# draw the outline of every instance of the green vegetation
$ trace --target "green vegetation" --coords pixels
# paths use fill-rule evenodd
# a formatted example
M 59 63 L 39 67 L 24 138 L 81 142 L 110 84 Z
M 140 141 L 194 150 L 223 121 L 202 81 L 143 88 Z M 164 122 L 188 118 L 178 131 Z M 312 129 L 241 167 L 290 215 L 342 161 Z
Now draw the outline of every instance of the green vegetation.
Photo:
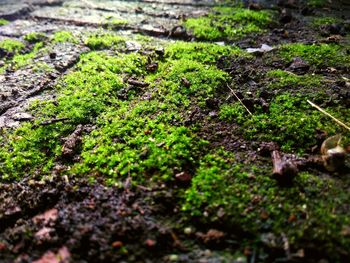
M 92 35 L 88 37 L 85 43 L 90 49 L 94 50 L 98 50 L 110 48 L 114 47 L 115 48 L 121 48 L 125 47 L 125 38 L 123 37 L 111 34 L 95 34 L 97 35 Z
M 315 133 L 317 128 L 327 131 L 329 135 L 337 132 L 341 132 L 341 128 L 331 120 L 312 108 L 306 101 L 306 98 L 301 96 L 293 96 L 289 94 L 283 94 L 278 96 L 271 102 L 268 113 L 264 113 L 260 109 L 256 109 L 255 113 L 252 117 L 248 116 L 244 108 L 237 103 L 230 105 L 222 105 L 220 112 L 220 118 L 224 120 L 237 123 L 241 125 L 246 139 L 256 139 L 262 141 L 275 141 L 280 145 L 283 151 L 303 152 L 316 144 L 316 138 Z M 341 116 L 347 120 L 350 115 L 349 109 L 328 109 L 328 111 L 337 116 Z
M 311 22 L 314 27 L 317 27 L 325 25 L 329 25 L 336 24 L 342 21 L 341 20 L 341 19 L 335 17 L 331 17 L 328 16 L 324 17 L 318 17 L 314 18 Z
M 324 7 L 328 2 L 328 0 L 308 0 L 308 2 L 307 2 L 309 6 L 316 7 Z
M 24 54 L 18 54 L 13 57 L 12 61 L 12 65 L 14 69 L 18 69 L 23 67 L 29 65 L 35 57 L 44 46 L 45 45 L 41 42 L 39 42 L 35 44 L 32 51 L 28 53 Z
M 17 40 L 10 39 L 7 39 L 0 41 L 0 48 L 1 48 L 6 51 L 9 52 L 15 53 L 19 53 L 21 51 L 25 48 L 25 46 L 21 41 Z
M 117 19 L 113 19 L 107 22 L 108 25 L 108 28 L 114 30 L 112 29 L 117 29 L 121 27 L 126 27 L 124 26 L 128 25 L 128 21 L 126 20 Z
M 320 76 L 307 74 L 305 75 L 297 75 L 291 72 L 280 70 L 274 70 L 267 72 L 267 77 L 271 78 L 274 80 L 270 82 L 268 87 L 272 89 L 291 88 L 298 90 L 302 88 L 306 88 L 310 89 L 318 87 L 321 85 L 322 77 Z M 309 91 L 314 92 L 314 89 Z
M 275 180 L 265 174 L 269 172 L 254 167 L 249 170 L 244 170 L 242 165 L 235 163 L 233 154 L 220 150 L 203 157 L 192 181 L 191 187 L 185 191 L 182 210 L 188 215 L 203 223 L 220 222 L 225 225 L 233 226 L 258 235 L 263 231 L 273 232 L 278 238 L 283 231 L 291 244 L 300 241 L 307 236 L 312 240 L 316 239 L 327 240 L 331 243 L 336 240 L 345 246 L 350 244 L 350 240 L 345 237 L 339 237 L 342 227 L 350 223 L 347 213 L 340 209 L 348 194 L 338 194 L 336 182 L 331 179 L 324 179 L 308 173 L 300 173 L 293 186 L 286 188 L 280 187 Z
M 46 39 L 46 35 L 43 33 L 31 32 L 24 36 L 24 40 L 25 40 L 31 43 L 35 43 L 44 41 Z
M 318 67 L 335 67 L 339 66 L 344 67 L 350 67 L 350 56 L 347 52 L 346 49 L 339 45 L 333 44 L 314 44 L 310 45 L 299 43 L 295 43 L 293 44 L 288 44 L 281 46 L 278 52 L 279 55 L 288 62 L 291 62 L 294 57 L 300 57 L 305 60 L 312 65 Z
M 63 43 L 67 42 L 76 44 L 80 42 L 79 41 L 71 32 L 67 31 L 57 31 L 59 32 L 55 32 L 55 34 L 53 36 L 53 43 Z
M 253 33 L 258 33 L 263 32 L 266 27 L 272 22 L 272 16 L 270 12 L 264 11 L 257 11 L 236 7 L 218 7 L 213 10 L 214 12 L 204 17 L 187 19 L 184 23 L 185 27 L 193 33 L 196 38 L 204 40 L 217 40 L 226 38 L 231 39 L 237 39 Z
M 9 21 L 5 19 L 1 18 L 0 19 L 0 26 L 3 26 L 9 24 Z
M 194 42 L 190 43 L 186 42 L 178 41 L 167 46 L 166 53 L 166 57 L 173 59 L 182 59 L 195 60 L 202 63 L 214 63 L 222 56 L 234 55 L 245 56 L 246 54 L 240 49 L 236 47 L 222 46 L 214 44 L 208 43 Z

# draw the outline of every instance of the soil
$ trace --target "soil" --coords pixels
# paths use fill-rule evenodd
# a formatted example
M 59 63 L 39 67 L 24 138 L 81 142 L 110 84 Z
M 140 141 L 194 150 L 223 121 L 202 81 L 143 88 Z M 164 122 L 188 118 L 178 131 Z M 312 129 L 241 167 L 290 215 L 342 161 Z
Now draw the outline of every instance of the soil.
M 314 243 L 302 243 L 294 249 L 295 255 L 291 258 L 287 240 L 278 240 L 280 245 L 271 245 L 277 237 L 265 235 L 262 242 L 255 244 L 254 234 L 242 230 L 239 226 L 209 225 L 193 222 L 189 226 L 178 216 L 180 208 L 176 200 L 176 191 L 187 186 L 191 178 L 185 174 L 179 175 L 182 182 L 163 184 L 149 188 L 142 186 L 131 186 L 130 177 L 120 186 L 107 186 L 101 177 L 92 184 L 86 178 L 62 176 L 60 171 L 67 168 L 57 163 L 51 176 L 42 181 L 38 175 L 29 175 L 14 182 L 0 182 L 0 262 L 227 262 L 334 262 L 323 249 L 325 243 L 316 239 Z M 9 20 L 9 24 L 0 27 L 0 40 L 19 38 L 33 31 L 50 34 L 55 31 L 68 30 L 83 35 L 108 27 L 105 18 L 129 21 L 127 25 L 119 25 L 113 29 L 122 35 L 131 36 L 142 34 L 155 37 L 158 42 L 178 40 L 197 41 L 187 32 L 178 33 L 181 19 L 187 17 L 197 17 L 208 13 L 216 1 L 206 0 L 83 1 L 65 0 L 42 0 L 12 1 L 0 2 L 0 17 Z M 8 70 L 0 76 L 0 129 L 16 128 L 24 122 L 34 118 L 26 109 L 33 99 L 48 100 L 55 98 L 55 86 L 60 78 L 73 70 L 81 55 L 89 50 L 81 44 L 59 43 L 52 47 L 49 53 L 35 58 L 32 64 L 18 70 Z M 287 43 L 320 43 L 335 35 L 348 34 L 350 7 L 345 1 L 325 9 L 314 9 L 296 1 L 259 1 L 259 7 L 270 8 L 278 13 L 279 21 L 270 26 L 267 32 L 253 39 L 247 37 L 233 43 L 243 49 L 264 45 L 272 46 Z M 227 151 L 235 152 L 239 163 L 248 164 L 255 162 L 258 167 L 272 167 L 271 161 L 259 152 L 261 142 L 244 139 L 236 124 L 230 124 L 218 119 L 219 104 L 236 101 L 227 88 L 214 100 L 208 101 L 206 110 L 194 107 L 184 120 L 184 126 L 196 123 L 200 127 L 196 134 L 210 143 L 211 148 L 223 147 Z M 268 106 L 275 94 L 269 89 L 257 96 L 257 91 L 263 90 L 269 83 L 261 76 L 272 69 L 306 70 L 302 65 L 291 65 L 274 59 L 273 55 L 256 55 L 256 59 L 222 57 L 217 63 L 217 67 L 227 72 L 238 85 L 237 95 L 249 109 L 254 110 L 254 105 Z M 350 92 L 348 83 L 339 80 L 339 76 L 349 79 L 350 73 L 347 68 L 316 70 L 312 73 L 321 73 L 328 81 L 328 100 L 321 106 L 325 107 L 340 104 L 350 108 Z M 310 15 L 315 13 L 337 14 L 348 22 L 344 33 L 325 28 L 320 37 L 320 30 L 306 25 Z M 78 127 L 74 133 L 65 139 L 65 158 L 73 158 L 73 149 L 80 140 L 81 133 L 92 130 L 89 125 Z M 341 262 L 350 262 L 349 251 L 333 248 L 334 252 L 339 254 Z M 43 61 L 52 68 L 49 72 L 35 70 L 34 65 Z M 310 168 L 321 176 L 329 176 L 322 170 Z M 318 147 L 326 137 L 320 136 Z M 338 40 L 343 43 L 347 41 L 345 36 Z M 136 85 L 147 85 L 136 80 Z M 344 184 L 344 190 L 349 184 L 348 179 Z M 344 171 L 345 176 L 349 176 L 349 171 Z

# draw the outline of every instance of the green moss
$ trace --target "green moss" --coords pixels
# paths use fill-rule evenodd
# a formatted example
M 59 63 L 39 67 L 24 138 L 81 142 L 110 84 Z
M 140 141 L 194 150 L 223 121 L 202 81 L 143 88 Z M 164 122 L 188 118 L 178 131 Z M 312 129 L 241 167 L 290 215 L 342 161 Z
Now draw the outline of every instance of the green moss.
M 288 87 L 288 88 L 299 89 L 304 88 L 313 89 L 312 91 L 314 92 L 314 88 L 318 87 L 321 85 L 322 77 L 320 76 L 307 74 L 305 75 L 297 75 L 291 72 L 289 72 L 281 70 L 273 70 L 268 72 L 267 73 L 267 77 L 271 78 L 273 80 L 269 83 L 268 87 L 272 89 L 278 89 Z
M 221 56 L 236 55 L 243 56 L 247 56 L 244 52 L 238 48 L 234 47 L 224 46 L 208 43 L 192 42 L 188 43 L 188 42 L 177 41 L 177 42 L 171 44 L 167 46 L 166 51 L 166 57 L 172 59 L 183 59 L 194 60 L 203 63 L 215 63 Z
M 0 163 L 1 161 L 0 174 L 3 180 L 12 180 L 17 179 L 26 174 L 32 174 L 39 169 L 41 174 L 49 172 L 52 169 L 55 157 L 61 152 L 61 146 L 60 137 L 69 134 L 72 130 L 72 126 L 59 123 L 53 125 L 36 127 L 29 123 L 28 123 L 17 129 L 13 134 L 9 134 L 6 139 L 6 143 L 0 151 Z
M 1 48 L 8 52 L 18 53 L 24 49 L 25 47 L 25 46 L 21 41 L 17 40 L 9 39 L 4 39 L 6 40 L 0 41 L 0 48 Z
M 260 109 L 256 109 L 253 116 L 249 116 L 244 108 L 237 103 L 222 106 L 220 112 L 220 118 L 229 122 L 234 122 L 241 125 L 244 135 L 247 139 L 251 139 L 263 141 L 275 141 L 280 145 L 283 151 L 291 152 L 302 152 L 306 151 L 316 144 L 316 129 L 322 129 L 330 134 L 342 133 L 347 136 L 343 130 L 330 119 L 312 108 L 306 101 L 306 98 L 298 95 L 291 95 L 286 93 L 278 96 L 270 103 L 269 112 L 265 113 Z M 347 119 L 350 114 L 350 110 L 339 107 L 340 108 L 327 109 L 330 113 L 343 119 Z
M 113 19 L 109 21 L 108 20 L 107 26 L 108 24 L 108 28 L 114 30 L 112 29 L 117 29 L 123 27 L 124 27 L 130 23 L 126 20 L 117 19 Z
M 314 27 L 317 27 L 325 25 L 329 25 L 336 24 L 342 21 L 341 20 L 341 19 L 335 17 L 331 17 L 325 16 L 327 17 L 319 17 L 313 18 L 311 22 Z
M 172 104 L 179 106 L 188 106 L 192 102 L 198 103 L 201 107 L 205 105 L 205 100 L 213 97 L 220 89 L 228 78 L 229 75 L 213 66 L 206 65 L 192 60 L 184 59 L 178 59 L 180 60 L 169 61 L 160 65 L 158 72 L 153 76 L 149 78 L 150 82 L 160 81 L 162 90 L 164 91 L 161 95 L 163 99 Z
M 336 66 L 349 67 L 350 65 L 350 57 L 347 53 L 345 49 L 339 45 L 333 44 L 314 44 L 310 45 L 299 43 L 292 44 L 288 44 L 284 45 L 279 49 L 278 54 L 288 62 L 291 62 L 294 57 L 300 57 L 305 60 L 312 65 L 319 67 L 338 67 Z
M 327 5 L 328 4 L 328 0 L 308 0 L 307 2 L 309 6 L 316 7 L 323 7 Z
M 132 109 L 121 108 L 115 112 L 110 114 L 103 121 L 102 128 L 92 133 L 85 141 L 84 147 L 82 155 L 84 159 L 83 165 L 78 165 L 76 168 L 80 173 L 86 171 L 96 171 L 108 176 L 111 182 L 118 181 L 129 174 L 134 177 L 139 182 L 143 182 L 147 177 L 156 182 L 157 179 L 168 180 L 174 179 L 174 174 L 192 169 L 205 144 L 194 137 L 186 127 L 172 127 L 155 121 L 148 118 L 146 113 L 140 112 L 138 106 Z
M 222 120 L 229 122 L 234 122 L 239 124 L 243 123 L 246 118 L 245 114 L 246 110 L 239 102 L 236 102 L 232 104 L 224 104 L 220 107 L 219 118 Z
M 79 41 L 71 32 L 67 31 L 57 31 L 59 32 L 55 32 L 53 36 L 53 43 L 63 43 L 67 42 L 76 44 L 80 42 Z
M 214 9 L 215 12 L 205 17 L 187 19 L 184 23 L 185 27 L 193 33 L 196 38 L 206 40 L 216 40 L 225 38 L 232 39 L 237 39 L 249 34 L 262 32 L 265 27 L 272 22 L 272 14 L 266 11 L 255 11 L 241 8 L 225 7 L 218 7 Z
M 18 54 L 13 57 L 12 61 L 12 65 L 14 69 L 17 69 L 22 68 L 30 64 L 37 55 L 44 45 L 42 42 L 39 42 L 35 44 L 32 51 L 28 53 L 24 54 Z
M 34 43 L 41 42 L 45 40 L 46 36 L 44 33 L 31 32 L 24 36 L 24 40 L 29 41 L 27 42 Z
M 345 210 L 343 210 L 343 204 L 347 202 L 348 194 L 339 194 L 336 182 L 330 178 L 324 179 L 309 173 L 300 173 L 292 186 L 285 188 L 279 186 L 274 179 L 267 175 L 269 169 L 255 168 L 244 170 L 242 166 L 236 163 L 233 154 L 220 150 L 205 156 L 200 162 L 200 165 L 192 181 L 191 187 L 184 193 L 182 209 L 191 220 L 198 220 L 203 223 L 218 223 L 235 227 L 259 236 L 262 231 L 272 233 L 278 238 L 283 231 L 291 245 L 301 241 L 328 240 L 330 244 L 336 240 L 345 247 L 350 244 L 350 239 L 345 237 L 338 237 L 342 227 L 347 225 L 350 221 Z
M 1 18 L 0 21 L 0 26 L 3 26 L 9 24 L 9 21 L 5 19 Z
M 95 34 L 97 35 L 92 35 L 88 37 L 85 43 L 89 48 L 93 50 L 97 50 L 106 49 L 114 47 L 116 48 L 120 48 L 125 46 L 125 38 L 123 37 L 111 34 Z
M 130 75 L 138 76 L 145 72 L 144 67 L 145 59 L 137 54 L 119 55 L 116 57 L 109 56 L 105 53 L 93 52 L 88 54 L 82 55 L 81 59 L 77 66 L 77 71 L 68 74 L 61 85 L 57 87 L 58 96 L 56 101 L 44 101 L 31 106 L 32 113 L 36 116 L 36 122 L 33 124 L 27 124 L 17 130 L 13 133 L 10 132 L 4 146 L 0 151 L 0 163 L 3 164 L 0 173 L 3 179 L 15 179 L 22 175 L 32 172 L 37 169 L 44 173 L 48 171 L 52 166 L 54 161 L 60 156 L 62 148 L 62 138 L 66 137 L 78 124 L 85 123 L 93 123 L 98 116 L 112 105 L 117 105 L 118 100 L 117 93 L 123 86 L 123 77 Z M 49 125 L 39 125 L 43 121 L 56 118 L 67 118 L 68 122 L 56 123 Z

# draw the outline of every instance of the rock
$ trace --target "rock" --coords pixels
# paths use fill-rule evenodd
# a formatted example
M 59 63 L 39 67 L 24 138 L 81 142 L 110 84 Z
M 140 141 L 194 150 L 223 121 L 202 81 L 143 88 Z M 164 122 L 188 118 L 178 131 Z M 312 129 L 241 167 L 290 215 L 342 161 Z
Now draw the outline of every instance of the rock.
M 295 57 L 290 65 L 287 69 L 288 70 L 297 73 L 301 74 L 305 74 L 310 68 L 310 65 L 299 57 Z
M 206 234 L 199 232 L 196 234 L 198 238 L 202 239 L 204 243 L 218 243 L 222 240 L 225 235 L 225 233 L 221 231 L 214 229 L 210 229 Z
M 280 19 L 279 18 L 280 23 L 285 24 L 290 23 L 293 19 L 293 17 L 291 13 L 288 9 L 284 8 L 283 10 L 282 8 Z
M 339 170 L 341 170 L 345 165 L 345 161 L 346 151 L 340 144 L 341 139 L 341 135 L 336 135 L 329 138 L 324 141 L 321 147 L 321 153 L 324 166 L 325 167 L 327 171 L 332 172 Z
M 56 221 L 58 216 L 58 210 L 55 208 L 47 210 L 43 213 L 36 216 L 32 219 L 35 224 L 43 223 L 43 225 L 47 225 L 48 223 Z
M 192 177 L 189 173 L 185 172 L 181 172 L 177 174 L 176 173 L 175 178 L 180 181 L 185 182 L 191 181 Z
M 259 48 L 248 48 L 245 50 L 249 53 L 262 53 L 269 52 L 273 50 L 274 50 L 274 48 L 266 44 L 261 44 L 263 45 Z
M 31 114 L 27 113 L 23 113 L 25 112 L 21 113 L 17 113 L 13 115 L 13 119 L 17 121 L 28 121 L 33 119 L 33 116 Z

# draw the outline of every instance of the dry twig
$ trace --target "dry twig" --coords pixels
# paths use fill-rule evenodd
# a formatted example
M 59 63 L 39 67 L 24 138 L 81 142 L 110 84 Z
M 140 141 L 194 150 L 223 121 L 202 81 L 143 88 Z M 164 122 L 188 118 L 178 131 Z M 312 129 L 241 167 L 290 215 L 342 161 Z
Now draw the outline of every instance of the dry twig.
M 230 90 L 231 92 L 235 97 L 241 104 L 246 110 L 250 115 L 252 115 L 251 111 L 248 109 L 242 101 L 237 95 L 231 88 L 228 84 L 227 86 Z
M 350 127 L 348 126 L 344 123 L 333 116 L 324 110 L 320 107 L 309 100 L 306 101 L 310 104 L 310 105 L 314 107 L 324 114 L 331 118 L 340 125 L 344 127 L 345 128 L 350 131 Z

